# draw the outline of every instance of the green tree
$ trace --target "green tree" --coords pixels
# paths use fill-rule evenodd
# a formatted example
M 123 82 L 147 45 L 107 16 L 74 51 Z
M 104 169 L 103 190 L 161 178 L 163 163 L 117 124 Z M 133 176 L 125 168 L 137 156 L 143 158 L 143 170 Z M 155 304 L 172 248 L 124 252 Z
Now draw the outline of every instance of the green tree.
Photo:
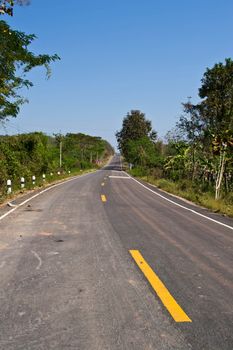
M 128 141 L 127 145 L 127 149 L 128 161 L 136 166 L 145 167 L 153 167 L 155 164 L 157 159 L 155 151 L 155 145 L 148 137 L 144 137 L 142 138 Z
M 203 171 L 213 171 L 215 182 L 215 198 L 218 199 L 220 195 L 220 191 L 226 167 L 232 160 L 233 150 L 233 61 L 227 58 L 224 63 L 215 64 L 213 68 L 206 70 L 202 79 L 202 85 L 199 91 L 199 96 L 201 100 L 198 104 L 194 105 L 189 102 L 183 105 L 185 114 L 181 117 L 178 123 L 178 127 L 183 131 L 191 147 L 193 164 L 193 175 L 195 175 L 198 162 L 204 166 Z M 200 163 L 200 156 L 202 159 Z
M 0 201 L 1 195 L 5 190 L 6 180 L 10 178 L 16 187 L 19 182 L 21 176 L 25 176 L 27 183 L 33 174 L 40 178 L 43 173 L 72 170 L 96 167 L 96 156 L 98 152 L 98 159 L 102 161 L 113 154 L 113 149 L 108 142 L 99 137 L 95 137 L 83 134 L 72 134 L 60 135 L 54 137 L 46 135 L 40 132 L 33 132 L 33 133 L 8 136 L 0 136 Z M 62 170 L 59 166 L 59 142 L 61 136 L 64 147 L 62 157 L 63 155 Z M 81 153 L 84 146 L 86 151 Z M 93 159 L 91 163 L 91 155 Z
M 225 134 L 227 130 L 233 131 L 233 61 L 229 58 L 225 60 L 225 64 L 221 63 L 215 64 L 213 68 L 206 70 L 202 79 L 202 85 L 199 91 L 199 96 L 203 99 L 200 105 L 200 114 L 204 123 L 210 132 L 215 135 L 219 135 Z M 225 136 L 222 137 L 225 139 Z
M 118 144 L 118 148 L 127 161 L 130 161 L 128 150 L 128 145 L 129 141 L 135 141 L 147 138 L 148 140 L 155 141 L 158 134 L 152 129 L 151 121 L 147 120 L 144 113 L 143 113 L 138 110 L 131 110 L 123 120 L 122 129 L 116 132 L 116 136 Z
M 180 131 L 180 135 L 182 135 L 184 140 L 188 142 L 189 147 L 189 151 L 190 159 L 189 157 L 190 171 L 187 173 L 190 174 L 191 179 L 194 180 L 196 175 L 197 170 L 198 156 L 198 152 L 200 143 L 203 142 L 204 138 L 203 130 L 204 130 L 203 126 L 203 122 L 200 117 L 199 106 L 192 105 L 190 101 L 186 102 L 188 103 L 183 103 L 183 114 L 180 119 L 175 128 Z
M 6 14 L 12 16 L 13 16 L 13 8 L 15 4 L 22 5 L 27 5 L 31 2 L 28 0 L 0 0 L 0 15 L 4 15 Z
M 215 64 L 213 68 L 206 71 L 202 80 L 202 85 L 199 91 L 199 95 L 203 100 L 200 104 L 200 114 L 208 131 L 208 135 L 211 140 L 212 150 L 214 154 L 219 156 L 218 160 L 215 188 L 215 198 L 218 199 L 220 195 L 220 191 L 224 173 L 227 162 L 232 157 L 233 151 L 233 61 L 229 58 L 223 63 Z
M 33 68 L 39 66 L 44 66 L 46 69 L 47 77 L 49 77 L 51 73 L 49 64 L 54 61 L 60 59 L 57 54 L 51 56 L 46 54 L 42 55 L 36 55 L 28 49 L 31 43 L 36 39 L 36 35 L 28 35 L 22 32 L 11 29 L 9 25 L 4 21 L 0 20 L 0 25 L 0 99 L 0 120 L 3 120 L 11 116 L 16 117 L 19 112 L 20 106 L 27 101 L 18 94 L 18 90 L 24 87 L 30 88 L 34 84 L 26 78 L 27 73 Z

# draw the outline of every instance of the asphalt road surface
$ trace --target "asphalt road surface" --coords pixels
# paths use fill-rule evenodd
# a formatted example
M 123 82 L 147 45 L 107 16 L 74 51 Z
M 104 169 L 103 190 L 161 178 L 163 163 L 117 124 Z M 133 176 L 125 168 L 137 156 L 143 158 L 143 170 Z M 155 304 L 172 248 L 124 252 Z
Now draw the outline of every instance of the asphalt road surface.
M 233 350 L 233 344 L 233 220 L 220 216 L 164 193 L 151 186 L 137 182 L 122 171 L 119 157 L 115 156 L 110 165 L 99 171 L 69 181 L 51 189 L 18 207 L 2 208 L 0 214 L 0 350 L 48 350 L 52 349 L 109 350 L 121 349 L 138 350 L 166 349 L 199 350 Z M 25 198 L 15 201 L 16 206 L 23 202 Z

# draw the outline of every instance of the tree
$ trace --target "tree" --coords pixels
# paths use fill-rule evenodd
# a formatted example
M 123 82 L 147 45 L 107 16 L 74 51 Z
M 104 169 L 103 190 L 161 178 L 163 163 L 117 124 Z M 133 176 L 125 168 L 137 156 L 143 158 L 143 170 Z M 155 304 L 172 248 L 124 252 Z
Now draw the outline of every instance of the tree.
M 128 141 L 136 141 L 143 138 L 146 138 L 152 141 L 152 142 L 156 140 L 157 134 L 152 128 L 151 122 L 145 118 L 145 114 L 137 110 L 131 110 L 123 120 L 122 129 L 116 132 L 116 136 L 118 144 L 118 147 L 125 159 L 129 161 L 128 146 Z
M 146 167 L 151 167 L 155 164 L 157 159 L 155 151 L 155 144 L 146 136 L 136 140 L 129 140 L 127 144 L 127 149 L 128 147 L 127 154 L 128 158 L 127 160 L 135 166 Z
M 31 1 L 27 0 L 15 0 L 17 1 L 11 0 L 0 0 L 0 15 L 2 15 L 6 14 L 12 16 L 13 16 L 13 8 L 15 4 L 24 5 L 30 4 L 28 3 Z
M 195 151 L 197 145 L 201 145 L 202 153 L 208 157 L 212 157 L 211 162 L 204 160 L 203 164 L 210 164 L 215 174 L 215 198 L 219 199 L 223 177 L 227 162 L 232 159 L 233 149 L 233 61 L 227 58 L 224 63 L 215 64 L 213 68 L 206 70 L 202 79 L 202 85 L 199 91 L 199 96 L 202 100 L 196 105 L 189 103 L 184 104 L 184 108 L 185 116 L 181 116 L 178 126 L 186 135 L 186 137 L 193 150 L 193 164 L 195 164 Z
M 18 94 L 18 90 L 23 87 L 29 88 L 34 84 L 26 78 L 26 74 L 33 68 L 39 66 L 44 66 L 46 69 L 47 77 L 49 77 L 51 73 L 49 64 L 54 61 L 60 59 L 57 54 L 51 56 L 46 54 L 42 55 L 36 55 L 28 49 L 31 43 L 36 39 L 36 35 L 28 35 L 22 32 L 11 29 L 9 25 L 4 21 L 0 20 L 0 43 L 1 41 L 0 50 L 0 120 L 3 120 L 11 116 L 16 117 L 19 112 L 20 106 L 27 101 Z
M 203 120 L 212 134 L 219 135 L 227 130 L 233 130 L 233 61 L 229 58 L 225 60 L 225 64 L 221 63 L 215 64 L 213 68 L 206 70 L 202 79 L 202 85 L 199 91 L 199 95 L 203 100 L 200 105 L 201 115 Z
M 215 198 L 218 199 L 220 195 L 220 191 L 224 172 L 228 156 L 232 157 L 233 147 L 233 61 L 229 58 L 225 60 L 225 64 L 221 63 L 215 64 L 213 68 L 206 71 L 202 80 L 202 85 L 199 91 L 199 95 L 203 100 L 200 106 L 201 114 L 202 118 L 205 122 L 208 128 L 212 143 L 212 149 L 215 155 L 219 155 L 219 162 L 217 172 L 215 187 Z
M 192 180 L 194 180 L 196 174 L 198 157 L 197 156 L 197 152 L 201 140 L 202 142 L 204 137 L 203 132 L 204 128 L 203 127 L 203 123 L 200 117 L 199 106 L 192 105 L 189 99 L 188 102 L 182 104 L 183 106 L 183 114 L 180 118 L 178 124 L 177 122 L 176 127 L 180 132 L 183 137 L 188 143 L 190 152 L 191 164 L 191 172 L 190 170 Z

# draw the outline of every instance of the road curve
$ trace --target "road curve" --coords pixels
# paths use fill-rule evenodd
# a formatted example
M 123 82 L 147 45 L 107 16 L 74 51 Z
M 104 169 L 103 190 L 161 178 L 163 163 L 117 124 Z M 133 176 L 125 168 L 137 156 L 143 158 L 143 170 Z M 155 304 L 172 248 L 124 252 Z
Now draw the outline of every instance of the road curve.
M 152 350 L 157 349 L 229 350 L 233 348 L 233 279 L 232 274 L 233 220 L 216 215 L 163 193 L 148 185 L 154 193 L 129 177 L 121 168 L 119 157 L 115 156 L 110 164 L 102 170 L 73 180 L 53 188 L 19 207 L 0 221 L 0 278 L 1 282 L 0 303 L 0 349 L 8 350 L 73 349 L 109 350 L 122 349 Z M 191 322 L 175 320 L 165 288 Z M 141 254 L 138 264 L 131 253 L 136 251 Z M 143 267 L 149 271 L 148 277 L 144 275 Z

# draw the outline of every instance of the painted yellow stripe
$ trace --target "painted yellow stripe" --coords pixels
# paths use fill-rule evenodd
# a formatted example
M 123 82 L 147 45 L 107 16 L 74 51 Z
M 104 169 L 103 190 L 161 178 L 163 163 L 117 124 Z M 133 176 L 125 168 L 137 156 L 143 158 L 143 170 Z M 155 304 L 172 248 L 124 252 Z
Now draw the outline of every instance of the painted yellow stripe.
M 101 198 L 102 202 L 106 202 L 107 200 L 105 195 L 101 195 Z
M 178 304 L 166 287 L 144 259 L 143 257 L 138 250 L 131 250 L 129 251 L 136 263 L 139 267 L 153 288 L 160 299 L 171 315 L 176 322 L 192 322 L 192 321 Z

